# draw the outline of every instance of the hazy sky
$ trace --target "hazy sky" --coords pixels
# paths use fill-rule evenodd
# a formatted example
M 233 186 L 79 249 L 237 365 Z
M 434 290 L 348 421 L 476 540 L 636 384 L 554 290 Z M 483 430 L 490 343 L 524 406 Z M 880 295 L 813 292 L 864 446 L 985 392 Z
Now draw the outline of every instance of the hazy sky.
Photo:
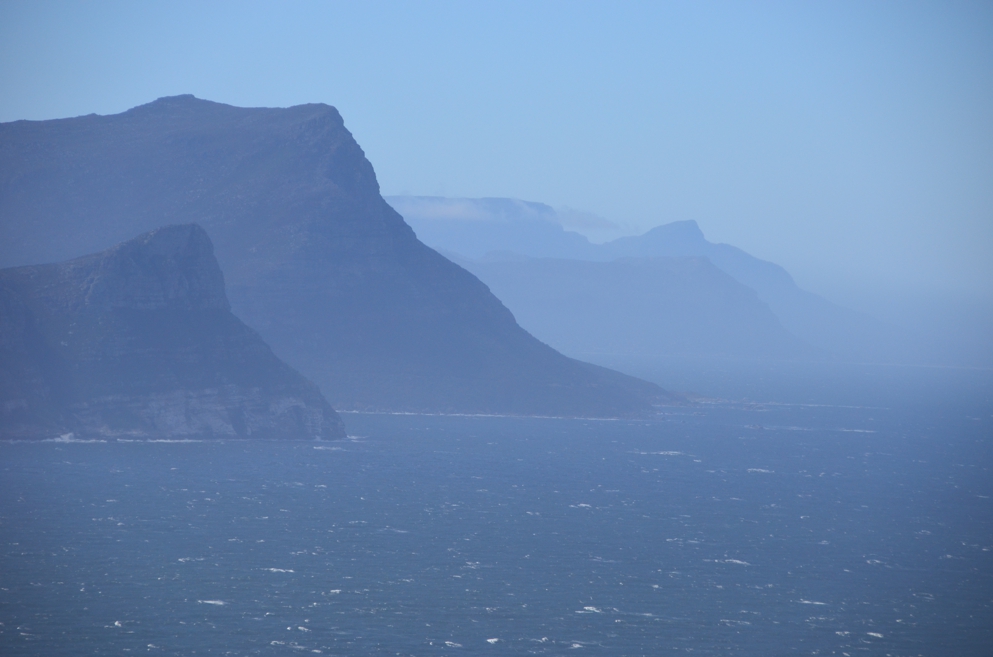
M 383 192 L 459 196 L 507 196 L 585 210 L 640 230 L 678 219 L 696 219 L 711 240 L 729 242 L 787 267 L 803 286 L 835 297 L 908 288 L 928 293 L 993 295 L 993 3 L 913 2 L 606 3 L 558 2 L 273 2 L 7 2 L 0 3 L 0 121 L 115 113 L 162 96 L 184 93 L 241 106 L 285 106 L 313 101 L 335 105 L 375 166 Z

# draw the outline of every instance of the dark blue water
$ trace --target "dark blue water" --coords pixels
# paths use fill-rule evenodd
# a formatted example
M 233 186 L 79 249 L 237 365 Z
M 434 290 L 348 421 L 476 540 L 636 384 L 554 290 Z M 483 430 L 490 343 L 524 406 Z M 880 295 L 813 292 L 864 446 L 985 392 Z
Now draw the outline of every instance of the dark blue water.
M 293 655 L 529 655 L 718 655 L 993 655 L 993 419 L 988 405 L 972 402 L 878 407 L 718 405 L 672 410 L 657 422 L 346 415 L 353 440 L 336 445 L 307 442 L 73 443 L 0 443 L 0 649 L 2 655 Z

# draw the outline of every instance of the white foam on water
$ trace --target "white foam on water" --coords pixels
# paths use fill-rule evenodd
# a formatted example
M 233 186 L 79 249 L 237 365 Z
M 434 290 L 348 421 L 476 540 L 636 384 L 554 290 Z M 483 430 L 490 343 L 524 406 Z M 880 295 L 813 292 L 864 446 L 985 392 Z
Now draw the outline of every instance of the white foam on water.
M 802 599 L 796 601 L 801 604 L 805 604 L 822 606 L 826 606 L 828 604 L 826 603 L 817 601 L 813 601 Z
M 872 632 L 867 632 L 866 634 L 873 637 L 880 638 L 884 638 L 884 635 L 880 633 Z
M 774 471 L 766 469 L 756 468 L 749 468 L 746 472 L 753 473 L 774 473 Z
M 55 438 L 45 439 L 40 442 L 65 443 L 75 443 L 79 444 L 92 443 L 106 443 L 107 441 L 103 439 L 79 439 L 75 438 L 73 433 L 62 434 Z
M 205 442 L 204 440 L 194 439 L 150 439 L 142 442 L 153 443 L 178 444 L 196 443 L 200 443 Z
M 265 570 L 270 572 L 279 573 L 294 573 L 295 571 L 291 569 L 269 568 L 264 568 L 261 570 Z
M 223 606 L 227 604 L 225 601 L 219 600 L 197 600 L 198 604 L 207 604 L 219 606 Z
M 487 643 L 494 644 L 495 644 L 501 640 L 498 638 L 488 638 L 490 639 L 486 639 Z

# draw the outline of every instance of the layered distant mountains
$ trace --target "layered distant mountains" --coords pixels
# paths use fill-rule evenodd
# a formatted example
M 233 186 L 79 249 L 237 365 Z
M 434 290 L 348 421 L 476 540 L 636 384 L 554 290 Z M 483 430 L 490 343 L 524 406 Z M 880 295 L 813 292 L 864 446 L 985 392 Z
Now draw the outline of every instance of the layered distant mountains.
M 393 196 L 386 199 L 400 212 L 423 241 L 449 255 L 478 276 L 513 311 L 522 325 L 542 340 L 572 355 L 674 355 L 817 359 L 832 358 L 883 360 L 894 356 L 893 331 L 873 318 L 837 305 L 799 288 L 784 268 L 752 256 L 733 246 L 708 242 L 694 221 L 680 221 L 659 226 L 640 236 L 626 237 L 595 245 L 581 235 L 563 228 L 551 206 L 512 199 L 452 199 L 437 197 Z
M 458 261 L 488 284 L 493 293 L 510 307 L 521 324 L 538 337 L 568 354 L 617 355 L 742 356 L 764 358 L 804 358 L 818 355 L 816 351 L 785 330 L 768 305 L 760 301 L 754 290 L 740 283 L 702 257 L 623 258 L 606 262 L 566 259 L 513 257 L 507 252 L 478 261 Z
M 10 267 L 60 261 L 101 250 L 141 233 L 172 224 L 199 223 L 213 241 L 234 314 L 259 333 L 278 356 L 316 383 L 337 409 L 616 417 L 643 414 L 671 397 L 655 385 L 566 357 L 522 330 L 506 307 L 474 276 L 421 242 L 399 214 L 382 199 L 373 169 L 333 106 L 305 105 L 284 109 L 244 109 L 181 96 L 164 98 L 117 115 L 1 124 L 0 134 L 0 266 Z
M 50 438 L 71 433 L 78 438 L 123 438 L 232 437 L 333 439 L 344 437 L 343 424 L 316 386 L 277 358 L 257 334 L 232 315 L 224 290 L 224 281 L 205 231 L 195 225 L 159 229 L 102 252 L 63 263 L 0 270 L 0 436 L 7 438 Z

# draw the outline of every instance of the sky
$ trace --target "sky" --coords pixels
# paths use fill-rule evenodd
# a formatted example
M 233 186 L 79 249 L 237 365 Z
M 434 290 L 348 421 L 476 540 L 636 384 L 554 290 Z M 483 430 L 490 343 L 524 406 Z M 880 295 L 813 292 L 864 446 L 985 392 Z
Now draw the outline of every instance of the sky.
M 993 308 L 993 3 L 985 2 L 337 2 L 6 2 L 0 3 L 0 121 L 117 113 L 163 96 L 185 93 L 238 106 L 286 106 L 314 101 L 335 105 L 376 169 L 383 194 L 513 197 L 597 215 L 634 233 L 674 220 L 695 219 L 711 241 L 726 242 L 786 267 L 803 287 L 857 307 L 889 297 L 979 300 Z

